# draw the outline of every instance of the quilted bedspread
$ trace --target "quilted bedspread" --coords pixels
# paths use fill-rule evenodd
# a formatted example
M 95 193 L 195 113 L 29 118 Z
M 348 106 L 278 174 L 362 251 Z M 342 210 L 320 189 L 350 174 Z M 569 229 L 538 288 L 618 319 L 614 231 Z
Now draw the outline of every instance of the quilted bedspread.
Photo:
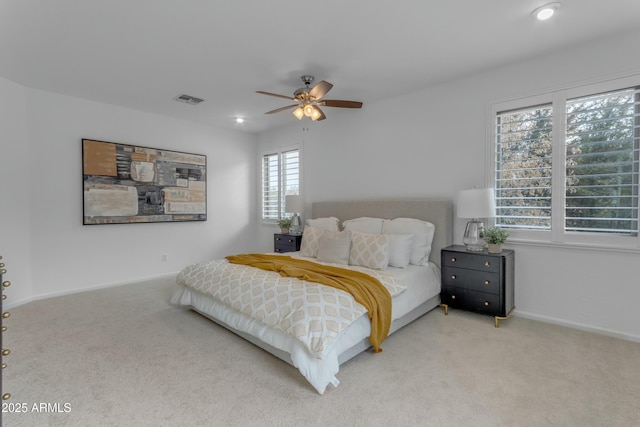
M 290 277 L 283 277 L 277 272 L 263 270 L 249 266 L 230 263 L 225 259 L 187 266 L 178 274 L 177 283 L 208 295 L 225 304 L 272 327 L 294 336 L 315 358 L 322 358 L 336 338 L 353 322 L 368 311 L 360 304 L 348 293 L 339 289 Z M 372 270 L 360 267 L 339 266 L 365 272 L 380 281 L 392 297 L 405 290 L 405 286 L 397 281 L 393 276 L 383 271 Z

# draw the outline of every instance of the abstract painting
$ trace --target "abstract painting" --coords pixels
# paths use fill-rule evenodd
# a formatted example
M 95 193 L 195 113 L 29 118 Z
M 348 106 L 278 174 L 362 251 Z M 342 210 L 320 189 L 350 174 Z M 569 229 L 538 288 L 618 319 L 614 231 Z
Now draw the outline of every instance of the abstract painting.
M 83 171 L 83 225 L 199 221 L 206 221 L 207 211 L 206 182 L 206 156 L 175 151 L 87 139 L 82 139 Z

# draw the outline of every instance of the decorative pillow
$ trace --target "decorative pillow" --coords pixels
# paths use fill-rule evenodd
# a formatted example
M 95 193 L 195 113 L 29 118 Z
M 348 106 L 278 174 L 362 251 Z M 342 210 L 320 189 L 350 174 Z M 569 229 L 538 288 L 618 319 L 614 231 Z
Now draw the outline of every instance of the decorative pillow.
M 351 234 L 351 247 L 349 255 L 349 264 L 362 266 L 374 269 L 385 269 L 389 263 L 389 236 L 382 234 L 372 234 L 353 232 Z
M 329 217 L 325 218 L 310 219 L 306 220 L 306 225 L 312 227 L 324 230 L 332 231 L 337 232 L 339 231 L 339 219 L 335 217 Z
M 323 262 L 333 263 L 347 265 L 349 260 L 349 253 L 351 242 L 351 232 L 334 232 L 324 231 L 320 238 L 317 259 L 318 261 Z
M 300 255 L 306 257 L 311 257 L 316 258 L 318 254 L 319 242 L 324 230 L 318 228 L 306 226 L 305 225 L 302 237 L 300 249 Z
M 382 234 L 383 223 L 384 219 L 379 218 L 361 217 L 356 219 L 348 220 L 344 221 L 343 228 L 346 230 L 363 233 L 372 234 Z
M 392 220 L 385 220 L 383 226 L 383 233 L 388 234 L 413 234 L 413 238 L 410 263 L 416 265 L 427 265 L 431 250 L 431 246 L 435 230 L 435 226 L 432 223 L 411 218 L 396 218 Z
M 412 244 L 414 238 L 413 234 L 388 234 L 389 240 L 389 266 L 393 267 L 404 268 L 410 264 Z

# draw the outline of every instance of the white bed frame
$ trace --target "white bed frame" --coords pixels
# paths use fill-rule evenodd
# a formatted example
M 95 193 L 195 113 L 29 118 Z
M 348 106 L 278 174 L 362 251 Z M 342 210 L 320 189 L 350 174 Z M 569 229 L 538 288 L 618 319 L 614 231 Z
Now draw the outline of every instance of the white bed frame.
M 429 199 L 393 199 L 357 201 L 317 202 L 312 203 L 312 210 L 310 218 L 317 218 L 334 216 L 343 221 L 363 217 L 388 218 L 414 218 L 430 222 L 435 225 L 435 232 L 429 260 L 439 266 L 441 249 L 452 244 L 453 210 L 451 199 L 431 198 Z M 255 337 L 234 328 L 219 320 L 199 312 L 201 314 L 293 366 L 290 354 L 261 341 Z M 389 335 L 420 317 L 439 305 L 441 296 L 437 295 L 402 317 L 392 322 Z M 338 358 L 340 365 L 371 347 L 370 340 L 366 338 L 342 353 Z

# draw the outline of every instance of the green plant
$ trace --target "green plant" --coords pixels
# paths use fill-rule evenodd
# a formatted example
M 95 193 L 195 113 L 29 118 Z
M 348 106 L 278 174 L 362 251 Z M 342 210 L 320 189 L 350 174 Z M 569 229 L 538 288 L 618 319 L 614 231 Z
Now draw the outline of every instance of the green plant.
M 286 229 L 290 228 L 291 223 L 291 219 L 289 218 L 283 218 L 279 220 L 278 219 L 277 225 L 282 229 Z
M 509 237 L 509 233 L 505 230 L 496 227 L 492 227 L 485 230 L 483 236 L 484 239 L 487 244 L 496 244 L 500 245 L 504 244 L 508 237 Z

